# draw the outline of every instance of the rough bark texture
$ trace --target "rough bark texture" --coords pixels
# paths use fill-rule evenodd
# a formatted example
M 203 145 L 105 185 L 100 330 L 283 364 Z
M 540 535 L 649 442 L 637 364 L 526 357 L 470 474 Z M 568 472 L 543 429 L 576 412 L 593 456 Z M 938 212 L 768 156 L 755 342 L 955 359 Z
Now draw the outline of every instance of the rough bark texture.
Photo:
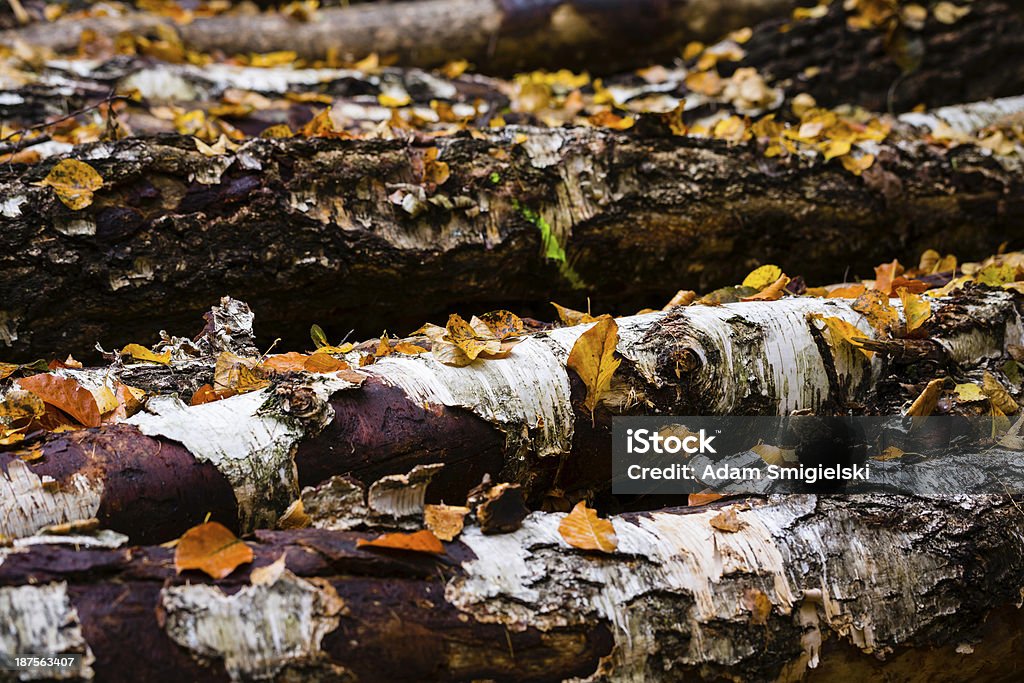
M 714 40 L 732 30 L 783 12 L 793 6 L 791 0 L 645 0 L 641 2 L 600 2 L 593 0 L 543 0 L 539 3 L 520 0 L 423 0 L 390 4 L 371 4 L 319 11 L 315 21 L 302 22 L 274 13 L 251 16 L 222 16 L 197 20 L 180 27 L 164 17 L 131 13 L 121 17 L 76 19 L 0 32 L 0 44 L 10 44 L 16 39 L 62 51 L 75 50 L 82 31 L 89 29 L 112 38 L 121 32 L 146 33 L 160 24 L 178 31 L 187 47 L 203 52 L 221 51 L 229 55 L 291 50 L 308 59 L 322 59 L 330 52 L 358 60 L 372 53 L 397 57 L 400 64 L 431 67 L 466 58 L 484 72 L 507 72 L 536 68 L 588 68 L 614 72 L 673 57 L 688 40 Z
M 884 353 L 869 359 L 849 345 L 830 343 L 809 314 L 841 317 L 872 339 L 874 331 L 848 300 L 807 298 L 717 306 L 694 306 L 619 320 L 618 352 L 623 360 L 593 419 L 583 404 L 585 387 L 564 364 L 575 342 L 589 326 L 568 327 L 529 337 L 515 346 L 508 358 L 477 362 L 461 369 L 440 364 L 429 354 L 384 357 L 360 370 L 367 378 L 359 387 L 326 376 L 284 379 L 266 389 L 190 408 L 172 394 L 174 384 L 185 401 L 210 372 L 173 366 L 158 371 L 147 366 L 61 372 L 72 377 L 109 372 L 156 396 L 125 424 L 63 434 L 39 435 L 0 455 L 8 495 L 0 498 L 0 535 L 26 537 L 44 527 L 97 517 L 101 524 L 141 542 L 160 542 L 176 536 L 209 514 L 242 532 L 276 523 L 302 487 L 318 484 L 335 475 L 353 475 L 367 485 L 385 475 L 406 473 L 418 465 L 445 463 L 428 492 L 430 499 L 459 504 L 484 473 L 522 484 L 534 502 L 553 489 L 579 493 L 608 492 L 611 477 L 610 428 L 613 415 L 787 415 L 797 409 L 829 414 L 851 410 L 893 412 L 901 403 L 899 383 L 912 376 L 921 382 L 1006 356 L 1007 347 L 1022 344 L 1021 320 L 1012 294 L 971 290 L 935 305 L 925 344 L 932 348 L 926 363 L 889 363 Z
M 1024 21 L 1021 3 L 977 2 L 970 4 L 971 12 L 952 25 L 940 23 L 931 12 L 922 31 L 900 28 L 889 38 L 886 31 L 850 29 L 842 2 L 833 2 L 826 17 L 797 21 L 774 18 L 757 27 L 748 43 L 743 45 L 747 56 L 739 63 L 720 62 L 719 69 L 725 76 L 738 67 L 755 67 L 767 76 L 787 84 L 787 97 L 807 91 L 824 107 L 853 102 L 875 111 L 906 111 L 921 104 L 931 107 L 1018 94 L 1024 89 Z
M 228 156 L 205 158 L 186 137 L 93 144 L 72 153 L 95 167 L 106 181 L 90 207 L 76 213 L 61 204 L 50 188 L 36 187 L 54 161 L 0 174 L 0 340 L 5 356 L 20 360 L 50 354 L 85 356 L 97 341 L 107 347 L 147 340 L 158 325 L 181 329 L 225 292 L 247 297 L 265 329 L 285 333 L 288 346 L 300 347 L 310 323 L 332 321 L 331 334 L 343 335 L 350 327 L 365 338 L 386 328 L 403 332 L 460 307 L 468 313 L 504 305 L 529 315 L 553 299 L 582 308 L 588 295 L 595 309 L 628 312 L 670 296 L 679 288 L 705 289 L 738 281 L 758 263 L 774 262 L 812 282 L 831 282 L 897 256 L 911 262 L 926 247 L 978 259 L 1005 241 L 1017 245 L 1024 208 L 1024 178 L 1015 159 L 998 159 L 969 145 L 947 150 L 908 141 L 884 142 L 872 171 L 859 178 L 819 158 L 766 159 L 753 147 L 691 138 L 650 138 L 585 129 L 507 129 L 504 135 L 432 139 L 452 175 L 439 189 L 425 185 L 422 146 L 395 141 L 255 140 Z M 565 263 L 544 257 L 564 248 Z M 527 142 L 512 139 L 521 130 Z
M 561 514 L 533 513 L 516 533 L 486 536 L 469 526 L 441 558 L 355 548 L 363 533 L 314 530 L 257 533 L 252 542 L 257 560 L 214 585 L 196 573 L 174 576 L 170 550 L 157 547 L 77 550 L 48 544 L 16 547 L 0 560 L 0 602 L 8 607 L 0 647 L 6 653 L 37 651 L 41 643 L 62 642 L 68 651 L 87 653 L 85 676 L 101 680 L 249 680 L 259 676 L 313 680 L 562 680 L 579 676 L 594 680 L 851 680 L 878 676 L 908 681 L 1010 681 L 1023 666 L 1020 605 L 1024 588 L 1024 540 L 1020 533 L 1021 510 L 1005 497 L 965 497 L 929 500 L 893 497 L 789 497 L 753 502 L 737 514 L 744 527 L 730 534 L 710 525 L 720 508 L 682 509 L 613 517 L 619 548 L 610 556 L 571 549 L 557 534 Z M 27 628 L 25 614 L 46 604 L 46 616 Z

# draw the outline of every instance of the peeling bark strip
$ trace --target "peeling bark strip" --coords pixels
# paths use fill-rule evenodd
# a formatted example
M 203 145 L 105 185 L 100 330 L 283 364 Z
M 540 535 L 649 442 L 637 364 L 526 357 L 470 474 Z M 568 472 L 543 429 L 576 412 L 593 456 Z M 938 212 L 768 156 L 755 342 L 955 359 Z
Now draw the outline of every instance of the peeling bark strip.
M 598 310 L 635 310 L 684 286 L 698 290 L 739 281 L 753 265 L 749 253 L 820 282 L 841 278 L 848 267 L 863 272 L 891 257 L 914 258 L 926 247 L 978 259 L 1002 241 L 1019 239 L 1024 205 L 1024 173 L 1015 159 L 998 159 L 970 145 L 944 150 L 898 138 L 881 145 L 874 167 L 862 179 L 819 159 L 768 159 L 752 148 L 693 138 L 651 139 L 590 129 L 508 129 L 485 140 L 457 137 L 433 140 L 452 176 L 431 195 L 422 185 L 422 148 L 395 141 L 253 140 L 231 155 L 206 158 L 185 138 L 170 137 L 86 146 L 74 151 L 106 180 L 91 206 L 73 213 L 48 188 L 35 186 L 55 162 L 48 160 L 16 175 L 0 168 L 0 292 L 0 337 L 7 357 L 29 359 L 48 353 L 86 355 L 97 341 L 110 348 L 146 339 L 158 325 L 182 328 L 223 294 L 244 292 L 268 329 L 293 331 L 284 343 L 296 348 L 309 341 L 295 332 L 327 319 L 362 336 L 418 327 L 426 317 L 448 313 L 454 305 L 488 308 L 498 303 L 559 301 L 580 306 L 589 294 Z M 556 241 L 566 254 L 566 263 L 545 258 L 544 239 Z
M 16 496 L 1 498 L 0 534 L 18 538 L 47 525 L 75 521 L 75 510 L 137 540 L 162 541 L 178 535 L 212 511 L 216 520 L 243 531 L 275 522 L 298 496 L 298 487 L 317 484 L 337 474 L 352 474 L 368 484 L 379 477 L 438 462 L 451 465 L 431 482 L 431 499 L 460 502 L 485 472 L 518 482 L 538 495 L 552 486 L 605 489 L 611 481 L 609 419 L 614 414 L 786 414 L 799 409 L 829 412 L 868 400 L 887 367 L 881 353 L 869 360 L 849 344 L 829 344 L 811 315 L 841 317 L 872 339 L 876 333 L 848 299 L 789 298 L 778 301 L 680 308 L 618 320 L 620 366 L 597 411 L 596 426 L 582 403 L 581 385 L 564 364 L 573 345 L 589 324 L 532 335 L 515 346 L 508 357 L 456 368 L 439 363 L 430 354 L 385 357 L 362 369 L 369 379 L 356 390 L 337 380 L 315 381 L 321 406 L 299 422 L 271 397 L 297 391 L 294 382 L 190 408 L 169 395 L 151 398 L 147 409 L 121 425 L 45 437 L 42 456 L 25 465 L 16 452 L 0 454 Z M 933 337 L 921 342 L 946 369 L 1001 357 L 1024 336 L 1013 293 L 970 289 L 933 304 Z M 38 477 L 52 477 L 48 490 Z
M 314 530 L 256 533 L 255 562 L 214 585 L 199 575 L 174 576 L 170 550 L 154 547 L 129 550 L 82 550 L 49 545 L 8 553 L 0 564 L 0 600 L 26 589 L 66 595 L 89 651 L 96 680 L 249 680 L 265 674 L 303 678 L 414 681 L 490 679 L 557 681 L 580 676 L 589 680 L 716 680 L 728 676 L 750 681 L 863 679 L 866 675 L 935 680 L 997 680 L 1024 664 L 1020 605 L 1024 579 L 1024 539 L 1019 508 L 1001 497 L 955 497 L 929 500 L 886 496 L 834 497 L 791 496 L 756 502 L 737 513 L 743 528 L 729 534 L 710 525 L 721 507 L 676 510 L 612 517 L 619 549 L 610 556 L 573 550 L 556 532 L 562 514 L 533 513 L 515 533 L 487 536 L 472 526 L 439 558 L 399 552 L 356 550 L 356 540 L 368 534 Z M 289 615 L 278 619 L 254 619 L 255 610 Z M 0 652 L 11 653 L 11 643 L 0 637 Z
M 277 13 L 202 18 L 181 26 L 168 18 L 131 12 L 123 16 L 64 20 L 0 32 L 0 44 L 11 45 L 16 39 L 60 51 L 76 50 L 82 32 L 88 29 L 112 39 L 124 31 L 144 35 L 160 26 L 178 33 L 188 48 L 202 52 L 222 51 L 228 55 L 292 50 L 305 59 L 322 59 L 330 52 L 356 60 L 373 53 L 397 57 L 400 64 L 427 67 L 440 66 L 451 60 L 467 59 L 483 72 L 509 72 L 538 68 L 570 68 L 615 71 L 644 65 L 650 61 L 671 60 L 688 40 L 715 40 L 732 30 L 787 11 L 794 3 L 789 0 L 641 0 L 611 2 L 591 0 L 419 0 L 415 2 L 382 3 L 320 10 L 313 21 L 301 22 Z

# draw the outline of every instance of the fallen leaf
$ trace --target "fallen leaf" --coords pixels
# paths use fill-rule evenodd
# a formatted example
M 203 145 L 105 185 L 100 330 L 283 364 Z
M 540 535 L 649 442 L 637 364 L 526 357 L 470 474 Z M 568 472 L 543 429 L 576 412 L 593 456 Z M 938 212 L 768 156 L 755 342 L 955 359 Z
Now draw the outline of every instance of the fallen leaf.
M 201 570 L 214 579 L 221 579 L 232 573 L 238 566 L 252 562 L 254 557 L 253 549 L 234 535 L 229 529 L 217 522 L 206 522 L 190 529 L 180 538 L 175 551 L 175 568 L 177 573 L 192 569 Z
M 775 265 L 768 264 L 758 267 L 746 276 L 742 282 L 742 286 L 750 287 L 761 290 L 777 281 L 783 274 L 781 268 Z
M 937 3 L 933 9 L 933 13 L 937 21 L 944 24 L 950 25 L 957 22 L 971 10 L 970 6 L 958 6 L 953 3 L 946 0 L 942 0 L 941 2 Z
M 19 386 L 38 395 L 44 402 L 59 409 L 74 418 L 80 424 L 87 427 L 98 427 L 101 423 L 101 415 L 93 394 L 83 387 L 75 380 L 47 373 L 41 373 L 16 380 Z
M 986 396 L 988 396 L 994 407 L 999 409 L 1004 415 L 1014 414 L 1018 411 L 1019 406 L 1006 389 L 990 372 L 985 371 L 983 377 L 982 389 Z
M 600 398 L 610 387 L 613 375 L 621 361 L 615 358 L 614 354 L 618 340 L 618 325 L 610 316 L 599 321 L 577 339 L 569 355 L 567 366 L 578 374 L 587 388 L 587 394 L 584 403 L 593 415 Z
M 496 310 L 479 316 L 479 320 L 483 323 L 494 337 L 503 341 L 507 339 L 521 336 L 524 329 L 524 323 L 519 317 L 507 310 Z
M 750 448 L 751 450 L 761 457 L 767 464 L 772 465 L 783 466 L 788 462 L 797 463 L 798 459 L 793 449 L 784 449 L 773 445 L 760 443 Z
M 716 501 L 723 498 L 723 494 L 715 493 L 692 493 L 688 495 L 687 505 L 691 507 L 702 506 Z
M 863 314 L 874 329 L 881 335 L 886 335 L 895 326 L 899 319 L 898 311 L 890 304 L 888 295 L 878 290 L 873 289 L 864 291 L 856 300 L 852 306 L 855 310 Z
M 277 373 L 292 372 L 304 371 L 306 362 L 311 356 L 296 352 L 286 352 L 288 353 L 270 355 L 262 361 L 261 366 L 266 369 Z
M 863 347 L 859 340 L 868 336 L 854 325 L 840 318 L 832 316 L 824 316 L 820 314 L 812 314 L 808 317 L 814 320 L 819 320 L 824 323 L 828 332 L 830 345 L 835 349 L 839 348 L 843 343 L 850 344 L 870 360 L 874 352 Z
M 889 446 L 884 449 L 882 453 L 872 458 L 872 459 L 880 461 L 889 461 L 896 460 L 902 457 L 906 453 L 901 449 L 894 446 Z
M 121 350 L 121 354 L 130 356 L 136 360 L 166 365 L 170 364 L 172 352 L 168 349 L 164 353 L 158 354 L 139 344 L 132 343 L 127 345 Z
M 906 331 L 908 335 L 921 327 L 931 316 L 931 307 L 929 302 L 919 295 L 912 293 L 906 288 L 901 287 L 896 291 L 903 305 L 904 315 L 906 322 Z
M 696 292 L 692 290 L 679 290 L 664 307 L 663 310 L 668 310 L 672 308 L 679 307 L 688 306 L 696 300 L 697 296 Z
M 404 341 L 400 341 L 394 345 L 394 352 L 406 355 L 416 355 L 427 352 L 427 349 L 418 345 Z
M 325 353 L 317 353 L 312 355 L 304 362 L 303 369 L 310 372 L 319 373 L 323 373 L 336 372 L 340 370 L 346 370 L 350 367 L 347 362 L 335 358 L 329 354 Z
M 874 268 L 876 277 L 872 288 L 886 294 L 892 293 L 893 280 L 904 271 L 898 261 L 894 259 L 891 263 L 882 264 Z
M 444 339 L 458 347 L 471 361 L 477 359 L 481 353 L 498 353 L 501 349 L 501 342 L 493 336 L 488 337 L 481 334 L 457 314 L 451 314 L 446 327 L 446 334 Z
M 560 535 L 570 546 L 585 550 L 595 550 L 610 554 L 617 549 L 617 538 L 614 527 L 611 521 L 599 518 L 596 511 L 587 507 L 585 501 L 580 501 L 575 506 L 561 521 L 558 528 Z
M 856 283 L 851 285 L 841 286 L 830 290 L 828 294 L 828 298 L 851 298 L 855 299 L 860 297 L 866 290 L 865 284 Z
M 330 345 L 323 330 L 319 325 L 314 324 L 311 326 L 310 333 L 311 339 L 317 349 Z
M 226 398 L 234 392 L 229 392 L 226 394 L 220 394 L 209 384 L 204 384 L 195 391 L 190 401 L 190 405 L 196 406 Z
M 355 547 L 366 547 L 408 551 L 413 552 L 435 554 L 439 555 L 445 553 L 444 547 L 439 539 L 432 531 L 426 529 L 410 533 L 395 532 L 383 534 L 373 540 L 357 539 Z
M 72 210 L 81 210 L 92 204 L 94 192 L 100 189 L 104 182 L 102 176 L 86 163 L 73 159 L 64 159 L 56 164 L 44 179 L 36 185 L 41 186 L 49 186 L 53 189 L 62 203 Z
M 735 508 L 731 507 L 708 520 L 710 525 L 716 529 L 724 532 L 731 533 L 737 532 L 746 526 L 746 522 L 740 519 Z
M 984 401 L 988 400 L 988 396 L 984 392 L 981 386 L 973 383 L 962 383 L 955 386 L 954 391 L 958 402 L 966 403 L 973 402 Z
M 788 276 L 782 274 L 771 284 L 762 289 L 758 293 L 751 296 L 741 297 L 741 301 L 773 301 L 781 299 L 790 280 Z
M 859 176 L 866 170 L 872 166 L 876 157 L 872 154 L 865 154 L 858 157 L 854 157 L 850 155 L 844 155 L 840 157 L 840 161 L 846 170 L 854 175 Z
M 3 399 L 0 403 L 0 424 L 9 427 L 23 427 L 45 414 L 45 406 L 43 400 L 34 392 L 24 389 L 12 389 L 3 395 Z
M 424 524 L 439 539 L 443 541 L 453 541 L 461 532 L 464 525 L 464 518 L 471 511 L 468 507 L 439 504 L 425 504 L 424 509 Z
M 907 411 L 906 415 L 912 417 L 928 417 L 934 412 L 943 389 L 944 379 L 934 379 L 929 382 L 921 393 L 915 400 Z
M 552 301 L 551 305 L 555 307 L 561 322 L 566 326 L 573 326 L 586 323 L 595 322 L 598 318 L 586 313 L 564 307 Z
M 215 365 L 213 388 L 218 392 L 227 392 L 244 393 L 265 387 L 270 383 L 258 374 L 257 368 L 259 359 L 242 357 L 229 351 L 222 351 L 217 357 Z
M 0 380 L 6 379 L 8 377 L 16 371 L 17 371 L 20 366 L 16 364 L 13 364 L 0 362 Z

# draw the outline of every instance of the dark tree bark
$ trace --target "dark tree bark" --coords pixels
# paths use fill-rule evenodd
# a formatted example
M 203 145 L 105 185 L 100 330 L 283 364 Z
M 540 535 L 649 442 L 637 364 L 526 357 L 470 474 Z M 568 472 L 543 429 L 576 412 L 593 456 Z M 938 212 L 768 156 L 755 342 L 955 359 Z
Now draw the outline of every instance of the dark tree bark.
M 805 20 L 771 19 L 758 26 L 744 47 L 747 56 L 741 61 L 718 64 L 724 76 L 739 67 L 754 67 L 771 79 L 785 83 L 788 98 L 802 92 L 810 93 L 822 107 L 853 103 L 875 111 L 907 111 L 920 104 L 931 107 L 1020 94 L 1024 89 L 1024 20 L 1021 3 L 999 1 L 972 2 L 969 13 L 952 24 L 941 23 L 931 11 L 922 30 L 900 27 L 891 34 L 885 29 L 851 29 L 846 22 L 849 15 L 840 2 L 832 3 L 825 17 Z
M 737 514 L 743 528 L 729 534 L 711 525 L 722 505 L 612 517 L 619 549 L 609 556 L 571 549 L 558 535 L 559 514 L 534 513 L 516 533 L 488 537 L 470 525 L 441 557 L 355 548 L 355 541 L 375 534 L 313 530 L 258 533 L 251 542 L 256 560 L 214 584 L 196 572 L 174 575 L 171 550 L 159 547 L 90 549 L 88 536 L 63 539 L 81 550 L 50 544 L 14 548 L 0 562 L 0 587 L 5 655 L 61 644 L 61 651 L 85 653 L 84 666 L 99 680 L 247 680 L 259 676 L 313 680 L 457 681 L 475 679 L 550 681 L 594 674 L 597 680 L 650 679 L 673 681 L 741 676 L 748 681 L 861 679 L 880 676 L 904 679 L 1005 681 L 1024 666 L 1020 605 L 1024 566 L 1020 508 L 1004 497 L 964 497 L 929 500 L 895 497 L 791 497 L 755 501 Z
M 457 309 L 473 313 L 501 306 L 548 318 L 548 300 L 585 308 L 587 296 L 597 311 L 630 312 L 671 296 L 679 287 L 700 290 L 737 282 L 760 263 L 773 262 L 813 283 L 835 281 L 897 256 L 912 263 L 925 247 L 956 253 L 963 259 L 982 258 L 1005 240 L 1015 247 L 1020 237 L 1024 176 L 1015 166 L 968 145 L 947 150 L 895 136 L 881 146 L 875 166 L 860 178 L 819 158 L 766 159 L 755 147 L 693 138 L 656 138 L 586 129 L 522 129 L 528 140 L 522 145 L 499 133 L 485 139 L 450 137 L 413 145 L 398 141 L 254 140 L 235 153 L 207 159 L 188 138 L 137 139 L 81 147 L 72 155 L 92 164 L 106 181 L 90 207 L 72 212 L 46 187 L 35 187 L 55 161 L 0 174 L 0 292 L 0 346 L 12 360 L 69 353 L 86 358 L 96 341 L 109 348 L 149 339 L 158 326 L 183 329 L 223 293 L 247 297 L 265 329 L 282 332 L 287 346 L 302 347 L 309 324 L 328 322 L 333 337 L 353 328 L 363 338 L 386 329 L 404 332 Z M 436 189 L 423 178 L 425 145 L 437 146 L 451 176 Z

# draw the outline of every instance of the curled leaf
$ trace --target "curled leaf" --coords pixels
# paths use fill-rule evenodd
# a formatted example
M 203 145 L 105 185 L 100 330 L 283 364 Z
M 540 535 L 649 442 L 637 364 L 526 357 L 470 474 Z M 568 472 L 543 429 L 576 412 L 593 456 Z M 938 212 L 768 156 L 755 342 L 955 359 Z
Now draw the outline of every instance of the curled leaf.
M 127 345 L 121 350 L 121 354 L 130 356 L 138 361 L 150 362 L 169 366 L 172 353 L 168 348 L 164 353 L 158 354 L 139 344 L 132 343 Z
M 745 277 L 741 284 L 743 286 L 761 290 L 777 281 L 783 274 L 781 268 L 775 265 L 768 264 L 761 266 L 750 273 Z
M 782 273 L 774 282 L 762 289 L 757 293 L 751 296 L 741 297 L 741 301 L 774 301 L 782 298 L 786 287 L 790 282 L 790 278 Z
M 810 314 L 810 319 L 820 321 L 825 324 L 828 333 L 830 346 L 836 349 L 845 344 L 849 344 L 865 355 L 870 360 L 875 352 L 863 347 L 861 340 L 867 336 L 860 329 L 841 318 L 830 316 L 824 316 L 820 314 Z
M 1014 414 L 1018 411 L 1019 406 L 1006 389 L 990 372 L 985 371 L 983 378 L 982 390 L 991 401 L 992 405 L 1005 415 Z
M 906 331 L 908 335 L 921 327 L 931 316 L 931 307 L 929 302 L 919 295 L 913 293 L 906 288 L 901 287 L 897 291 L 903 306 L 906 323 Z
M 87 427 L 98 427 L 101 423 L 101 414 L 93 394 L 74 380 L 47 373 L 41 373 L 19 379 L 18 383 L 20 387 L 36 394 L 46 403 L 57 408 L 71 416 L 80 424 Z

